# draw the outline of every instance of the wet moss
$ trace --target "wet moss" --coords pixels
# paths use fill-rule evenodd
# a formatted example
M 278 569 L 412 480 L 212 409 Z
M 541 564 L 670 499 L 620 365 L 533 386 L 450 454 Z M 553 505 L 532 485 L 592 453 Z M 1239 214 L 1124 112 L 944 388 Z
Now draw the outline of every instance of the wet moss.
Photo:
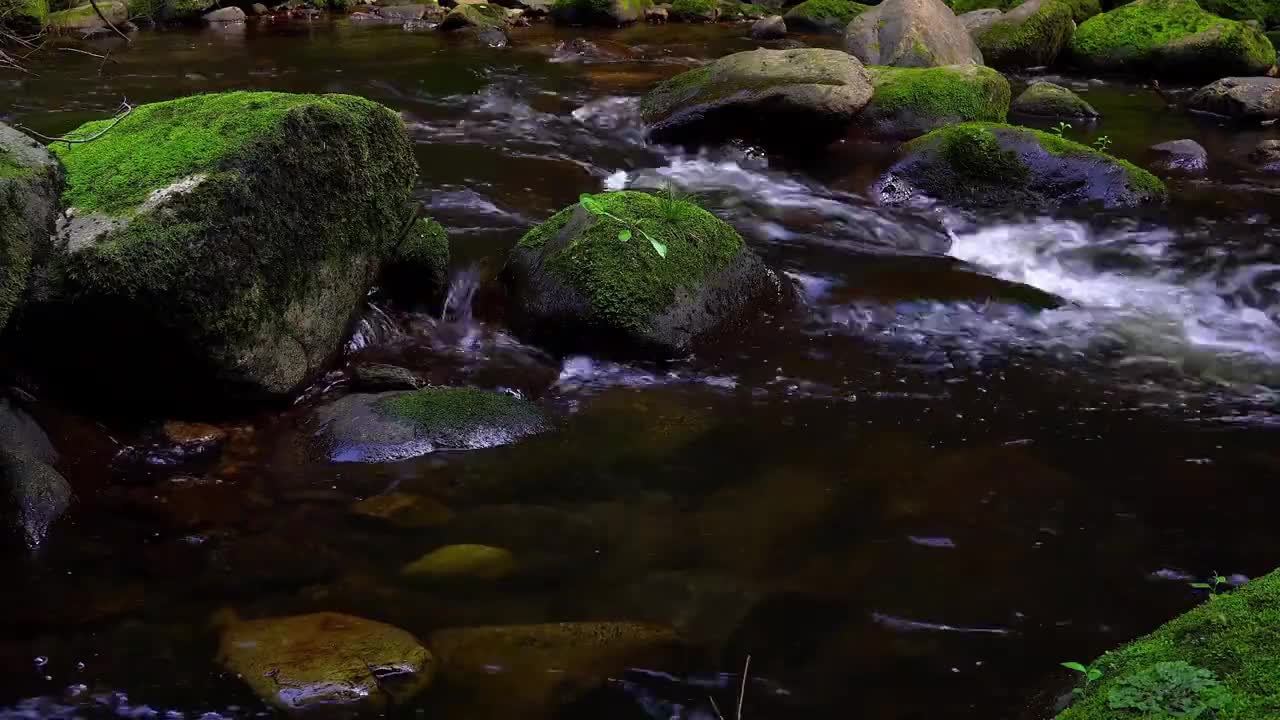
M 599 24 L 617 24 L 625 22 L 632 22 L 643 17 L 645 10 L 653 5 L 652 0 L 556 0 L 552 6 L 552 17 L 558 21 L 574 24 L 592 23 Z
M 454 30 L 465 27 L 473 27 L 482 30 L 503 30 L 507 27 L 506 10 L 502 7 L 497 5 L 483 4 L 469 4 L 463 3 L 455 6 L 446 16 L 440 27 L 444 30 Z
M 995 8 L 993 9 L 1007 10 L 1012 7 L 1012 3 L 1007 0 L 955 0 L 952 2 L 948 3 L 956 16 L 977 10 Z
M 1280 0 L 1199 0 L 1200 6 L 1206 11 L 1229 19 L 1245 21 L 1257 21 L 1267 28 L 1280 26 Z
M 998 72 L 988 67 L 976 66 L 951 66 L 924 68 L 873 67 L 866 68 L 874 84 L 874 93 L 867 110 L 878 114 L 908 112 L 927 118 L 954 118 L 958 121 L 1002 122 L 1006 119 L 1011 93 L 1008 81 Z
M 1191 37 L 1212 31 L 1217 36 L 1198 41 L 1205 46 L 1201 55 L 1187 57 L 1187 62 L 1226 61 L 1231 67 L 1214 70 L 1220 74 L 1236 70 L 1262 70 L 1275 64 L 1276 50 L 1261 32 L 1243 23 L 1229 20 L 1205 11 L 1193 0 L 1136 0 L 1128 4 L 1089 19 L 1076 30 L 1072 42 L 1072 51 L 1078 59 L 1091 65 L 1108 66 L 1162 63 L 1160 52 L 1176 44 L 1197 43 Z
M 411 581 L 423 583 L 440 583 L 474 581 L 496 581 L 509 576 L 516 568 L 515 559 L 511 552 L 503 548 L 474 544 L 460 544 L 442 547 L 428 553 L 402 568 L 400 575 Z
M 849 0 L 806 0 L 787 11 L 784 18 L 790 28 L 793 24 L 802 29 L 807 26 L 823 26 L 842 28 L 871 6 Z
M 759 19 L 771 14 L 768 9 L 760 5 L 732 0 L 720 0 L 719 5 L 720 19 L 727 20 Z
M 540 426 L 546 423 L 543 414 L 530 403 L 505 393 L 466 387 L 441 387 L 418 390 L 390 395 L 378 401 L 378 409 L 390 417 L 408 422 L 428 433 L 442 431 L 461 433 L 471 429 L 491 426 L 518 425 Z
M 22 177 L 30 174 L 30 169 L 18 163 L 12 153 L 0 147 L 0 179 Z
M 1069 43 L 1075 28 L 1072 7 L 1064 0 L 1044 0 L 1037 11 L 1025 18 L 1009 17 L 999 19 L 978 33 L 975 39 L 987 63 L 996 67 L 1045 65 L 1052 62 L 1060 51 Z
M 716 20 L 719 14 L 718 3 L 713 0 L 676 0 L 672 3 L 670 12 L 673 18 L 688 22 L 704 21 L 709 22 Z
M 1251 582 L 1239 589 L 1222 595 L 1176 618 L 1148 635 L 1097 659 L 1093 665 L 1103 671 L 1102 678 L 1086 687 L 1072 706 L 1058 716 L 1058 720 L 1141 720 L 1151 716 L 1139 712 L 1112 708 L 1111 693 L 1129 680 L 1148 673 L 1160 663 L 1181 662 L 1212 672 L 1230 693 L 1231 699 L 1227 706 L 1211 714 L 1215 720 L 1270 720 L 1280 716 L 1280 570 Z

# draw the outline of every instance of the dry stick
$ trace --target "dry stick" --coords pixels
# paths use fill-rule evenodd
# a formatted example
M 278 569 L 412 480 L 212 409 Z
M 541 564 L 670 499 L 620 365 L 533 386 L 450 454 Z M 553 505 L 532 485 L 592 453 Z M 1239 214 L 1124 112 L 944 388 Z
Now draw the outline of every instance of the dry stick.
M 90 3 L 95 11 L 99 18 L 128 44 L 132 41 L 104 15 L 98 6 L 95 0 L 90 0 Z
M 117 115 L 114 121 L 107 127 L 92 136 L 85 138 L 51 137 L 39 133 L 25 126 L 21 125 L 15 127 L 37 137 L 52 142 L 66 142 L 68 145 L 86 143 L 96 140 L 104 135 L 116 126 L 133 111 L 133 107 L 126 101 L 122 103 L 123 111 Z
M 752 655 L 748 654 L 746 659 L 742 676 L 736 716 L 736 720 L 742 720 L 742 710 L 748 678 L 749 670 Z

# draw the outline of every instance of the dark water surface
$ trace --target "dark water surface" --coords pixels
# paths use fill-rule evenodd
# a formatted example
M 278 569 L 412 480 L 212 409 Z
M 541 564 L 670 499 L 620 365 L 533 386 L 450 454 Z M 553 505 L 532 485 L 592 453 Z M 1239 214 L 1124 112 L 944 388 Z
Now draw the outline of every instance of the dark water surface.
M 120 464 L 119 449 L 150 442 L 157 418 L 99 423 L 47 407 L 40 418 L 58 445 L 79 501 L 37 552 L 5 557 L 0 607 L 0 717 L 249 717 L 266 709 L 215 661 L 214 612 L 231 607 L 247 618 L 333 609 L 393 623 L 423 638 L 439 627 L 592 619 L 646 620 L 676 625 L 695 645 L 694 658 L 668 678 L 638 672 L 560 713 L 564 718 L 709 717 L 708 693 L 730 708 L 746 655 L 753 657 L 745 718 L 1041 718 L 1069 681 L 1057 662 L 1089 659 L 1203 600 L 1186 582 L 1211 572 L 1252 577 L 1280 565 L 1280 527 L 1267 505 L 1280 500 L 1275 388 L 1280 386 L 1279 184 L 1250 174 L 1245 154 L 1276 129 L 1234 130 L 1173 110 L 1146 88 L 1069 78 L 1106 117 L 1071 137 L 1110 136 L 1113 152 L 1141 163 L 1151 143 L 1191 136 L 1211 150 L 1210 178 L 1173 182 L 1170 207 L 1140 215 L 977 217 L 926 210 L 896 215 L 873 207 L 861 194 L 893 151 L 853 138 L 814 158 L 771 158 L 741 147 L 690 152 L 646 145 L 637 118 L 637 97 L 659 80 L 698 61 L 753 47 L 742 27 L 642 27 L 601 34 L 538 27 L 516 31 L 511 49 L 493 50 L 423 32 L 345 23 L 266 24 L 232 32 L 146 32 L 100 61 L 71 53 L 47 52 L 36 77 L 0 80 L 1 118 L 53 135 L 110 114 L 123 97 L 134 103 L 231 88 L 362 94 L 404 112 L 422 171 L 417 196 L 451 231 L 460 298 L 476 282 L 475 301 L 408 314 L 370 308 L 343 361 L 386 360 L 419 370 L 433 382 L 508 388 L 540 402 L 559 419 L 558 431 L 514 446 L 379 465 L 332 465 L 308 449 L 310 408 L 347 390 L 338 370 L 288 410 L 237 419 L 220 457 L 168 467 Z M 549 356 L 507 333 L 491 279 L 522 232 L 589 190 L 677 186 L 736 226 L 760 253 L 804 287 L 805 305 L 793 316 L 766 318 L 751 336 L 661 366 Z M 529 568 L 522 583 L 431 592 L 401 584 L 397 568 L 438 545 L 460 541 L 509 546 Z M 434 496 L 457 513 L 443 529 L 398 532 L 352 519 L 351 503 L 391 489 Z M 433 690 L 396 713 L 408 717 L 538 717 L 535 708 L 477 709 Z M 1022 282 L 1068 301 L 1040 314 L 993 298 L 1026 292 L 993 279 Z M 588 57 L 558 44 L 581 36 L 596 43 Z M 954 234 L 946 256 L 903 250 L 948 245 L 938 219 Z

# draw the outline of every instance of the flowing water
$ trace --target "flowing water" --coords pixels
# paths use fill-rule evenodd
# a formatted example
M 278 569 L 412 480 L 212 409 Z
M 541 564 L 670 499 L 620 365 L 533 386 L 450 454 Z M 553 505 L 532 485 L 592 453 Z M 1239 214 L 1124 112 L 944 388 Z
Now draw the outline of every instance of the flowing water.
M 708 695 L 732 708 L 744 659 L 752 657 L 745 718 L 1044 718 L 1069 684 L 1057 662 L 1092 658 L 1202 600 L 1186 583 L 1214 571 L 1244 579 L 1280 566 L 1280 528 L 1266 507 L 1279 500 L 1275 389 L 1280 387 L 1280 184 L 1251 174 L 1242 157 L 1276 129 L 1235 130 L 1176 111 L 1143 87 L 1068 77 L 1106 117 L 1070 134 L 1085 141 L 1106 134 L 1115 153 L 1142 162 L 1151 143 L 1192 136 L 1211 151 L 1211 176 L 1173 182 L 1170 206 L 1146 213 L 978 216 L 933 208 L 886 212 L 863 195 L 893 151 L 853 137 L 815 157 L 776 158 L 749 148 L 682 149 L 647 145 L 637 119 L 638 97 L 659 80 L 706 59 L 753 47 L 741 27 L 640 27 L 608 33 L 533 28 L 515 31 L 511 49 L 493 50 L 423 32 L 345 22 L 265 23 L 226 32 L 146 32 L 102 61 L 73 53 L 46 52 L 34 76 L 0 79 L 2 117 L 51 136 L 110 113 L 120 104 L 233 88 L 359 93 L 403 112 L 421 168 L 417 197 L 451 232 L 455 274 L 446 302 L 408 312 L 372 300 L 338 368 L 289 407 L 221 422 L 230 435 L 218 455 L 174 458 L 155 445 L 157 417 L 98 421 L 38 403 L 79 501 L 38 551 L 7 553 L 0 593 L 0 717 L 254 717 L 266 708 L 217 664 L 213 613 L 228 607 L 247 617 L 335 610 L 391 622 L 424 638 L 439 627 L 590 619 L 643 620 L 675 625 L 696 649 L 685 668 L 639 668 L 557 713 L 563 717 L 712 718 Z M 628 187 L 684 192 L 734 225 L 764 258 L 795 281 L 805 300 L 797 313 L 764 318 L 750 335 L 662 365 L 548 354 L 507 331 L 494 279 L 506 251 L 524 231 L 585 192 Z M 347 391 L 349 365 L 365 361 L 398 363 L 434 382 L 501 388 L 538 401 L 558 418 L 556 432 L 510 446 L 385 464 L 329 463 L 309 450 L 312 408 Z M 398 567 L 451 541 L 509 546 L 530 566 L 519 584 L 428 591 L 400 584 Z M 444 528 L 396 533 L 352 518 L 351 503 L 391 489 L 437 497 L 456 513 Z M 537 717 L 535 708 L 479 709 L 435 689 L 395 712 L 406 717 Z M 1047 297 L 1060 301 L 1054 310 L 1029 309 Z

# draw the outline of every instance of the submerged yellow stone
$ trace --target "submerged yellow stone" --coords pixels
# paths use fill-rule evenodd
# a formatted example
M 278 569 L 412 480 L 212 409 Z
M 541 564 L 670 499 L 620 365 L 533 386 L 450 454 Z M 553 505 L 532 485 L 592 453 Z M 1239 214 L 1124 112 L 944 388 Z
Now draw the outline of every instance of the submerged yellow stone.
M 498 580 L 508 576 L 515 570 L 515 559 L 509 551 L 501 548 L 475 544 L 459 544 L 438 548 L 406 566 L 401 571 L 402 576 L 418 581 L 439 582 L 466 580 Z

